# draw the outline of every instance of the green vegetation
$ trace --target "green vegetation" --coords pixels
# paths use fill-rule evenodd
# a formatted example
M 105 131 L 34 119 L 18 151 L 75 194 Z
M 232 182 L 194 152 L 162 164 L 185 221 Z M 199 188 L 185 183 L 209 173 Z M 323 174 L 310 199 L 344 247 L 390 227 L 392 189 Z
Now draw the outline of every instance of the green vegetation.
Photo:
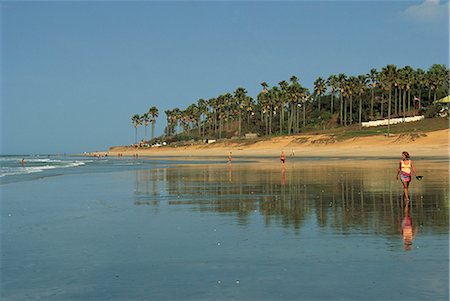
M 395 125 L 366 129 L 362 128 L 362 122 L 380 119 L 413 116 L 424 114 L 429 118 L 435 116 L 440 107 L 432 102 L 449 94 L 449 70 L 446 66 L 438 64 L 432 65 L 428 71 L 407 66 L 400 68 L 392 64 L 384 67 L 379 71 L 373 68 L 368 74 L 349 76 L 344 74 L 330 75 L 326 80 L 320 77 L 315 81 L 312 93 L 300 83 L 296 76 L 292 76 L 289 81 L 281 80 L 278 85 L 270 88 L 266 82 L 261 83 L 262 90 L 256 97 L 256 101 L 248 95 L 245 88 L 239 87 L 232 93 L 226 93 L 206 100 L 200 99 L 183 110 L 176 108 L 164 111 L 168 122 L 163 136 L 157 140 L 177 141 L 230 138 L 234 137 L 241 138 L 247 133 L 255 133 L 262 137 L 316 132 L 333 134 L 337 139 L 383 134 L 424 131 L 442 128 L 448 128 L 448 124 L 424 121 L 419 123 Z M 158 109 L 152 106 L 148 112 L 141 116 L 135 114 L 131 120 L 136 130 L 135 141 L 137 141 L 137 128 L 144 123 L 145 127 L 145 135 L 143 141 L 147 141 L 146 128 L 150 120 L 152 127 L 151 142 L 155 141 L 154 134 L 154 127 L 158 114 Z

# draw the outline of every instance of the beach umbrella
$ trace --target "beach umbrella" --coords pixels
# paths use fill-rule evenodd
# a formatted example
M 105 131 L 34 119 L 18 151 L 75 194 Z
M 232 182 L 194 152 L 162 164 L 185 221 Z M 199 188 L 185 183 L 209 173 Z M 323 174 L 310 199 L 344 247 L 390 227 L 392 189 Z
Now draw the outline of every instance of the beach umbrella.
M 434 101 L 434 103 L 450 103 L 450 95 L 447 96 L 438 100 Z

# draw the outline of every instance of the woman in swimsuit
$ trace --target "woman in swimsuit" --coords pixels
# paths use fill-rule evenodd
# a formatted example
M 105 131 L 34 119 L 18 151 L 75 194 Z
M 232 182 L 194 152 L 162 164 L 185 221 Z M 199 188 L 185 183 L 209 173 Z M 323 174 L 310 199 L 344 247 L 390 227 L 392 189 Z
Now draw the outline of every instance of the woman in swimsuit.
M 284 165 L 286 158 L 284 151 L 282 151 L 280 157 L 280 159 L 283 165 Z
M 402 152 L 402 159 L 399 163 L 399 166 L 397 170 L 397 174 L 396 178 L 398 181 L 399 175 L 403 185 L 404 191 L 405 201 L 409 201 L 408 189 L 410 181 L 411 181 L 411 168 L 414 173 L 417 177 L 417 173 L 415 167 L 410 159 L 409 153 L 407 152 Z

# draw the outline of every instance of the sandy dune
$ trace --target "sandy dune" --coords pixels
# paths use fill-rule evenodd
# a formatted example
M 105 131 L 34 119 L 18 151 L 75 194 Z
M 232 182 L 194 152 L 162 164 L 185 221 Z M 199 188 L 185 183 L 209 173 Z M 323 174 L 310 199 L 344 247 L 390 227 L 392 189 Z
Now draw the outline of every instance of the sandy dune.
M 419 136 L 403 135 L 392 135 L 388 137 L 382 135 L 349 139 L 341 141 L 337 141 L 330 136 L 324 135 L 294 135 L 274 138 L 258 142 L 227 140 L 208 145 L 194 145 L 178 147 L 167 146 L 148 148 L 136 148 L 127 146 L 111 147 L 107 153 L 111 156 L 117 156 L 120 152 L 124 156 L 131 156 L 135 154 L 142 156 L 152 156 L 203 157 L 226 156 L 231 150 L 233 157 L 248 156 L 279 156 L 283 149 L 288 157 L 292 155 L 294 150 L 296 157 L 399 157 L 402 151 L 407 151 L 414 157 L 449 157 L 449 129 L 423 133 Z

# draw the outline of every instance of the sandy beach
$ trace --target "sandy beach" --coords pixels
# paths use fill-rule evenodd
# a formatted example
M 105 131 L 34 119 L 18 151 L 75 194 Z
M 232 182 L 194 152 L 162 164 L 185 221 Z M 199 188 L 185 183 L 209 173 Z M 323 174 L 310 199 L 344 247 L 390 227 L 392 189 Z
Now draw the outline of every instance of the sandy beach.
M 227 156 L 230 150 L 234 157 L 252 157 L 259 156 L 264 157 L 279 156 L 281 151 L 285 151 L 287 157 L 294 155 L 298 157 L 397 157 L 403 151 L 407 151 L 414 157 L 449 157 L 449 129 L 435 131 L 428 132 L 417 135 L 393 134 L 388 137 L 383 135 L 353 138 L 339 141 L 328 135 L 296 135 L 277 137 L 266 140 L 239 140 L 225 140 L 210 144 L 195 144 L 181 147 L 167 146 L 144 148 L 137 148 L 129 146 L 123 146 L 111 147 L 106 153 L 110 156 L 116 156 L 121 153 L 124 157 L 136 154 L 140 156 L 191 157 L 214 157 Z

